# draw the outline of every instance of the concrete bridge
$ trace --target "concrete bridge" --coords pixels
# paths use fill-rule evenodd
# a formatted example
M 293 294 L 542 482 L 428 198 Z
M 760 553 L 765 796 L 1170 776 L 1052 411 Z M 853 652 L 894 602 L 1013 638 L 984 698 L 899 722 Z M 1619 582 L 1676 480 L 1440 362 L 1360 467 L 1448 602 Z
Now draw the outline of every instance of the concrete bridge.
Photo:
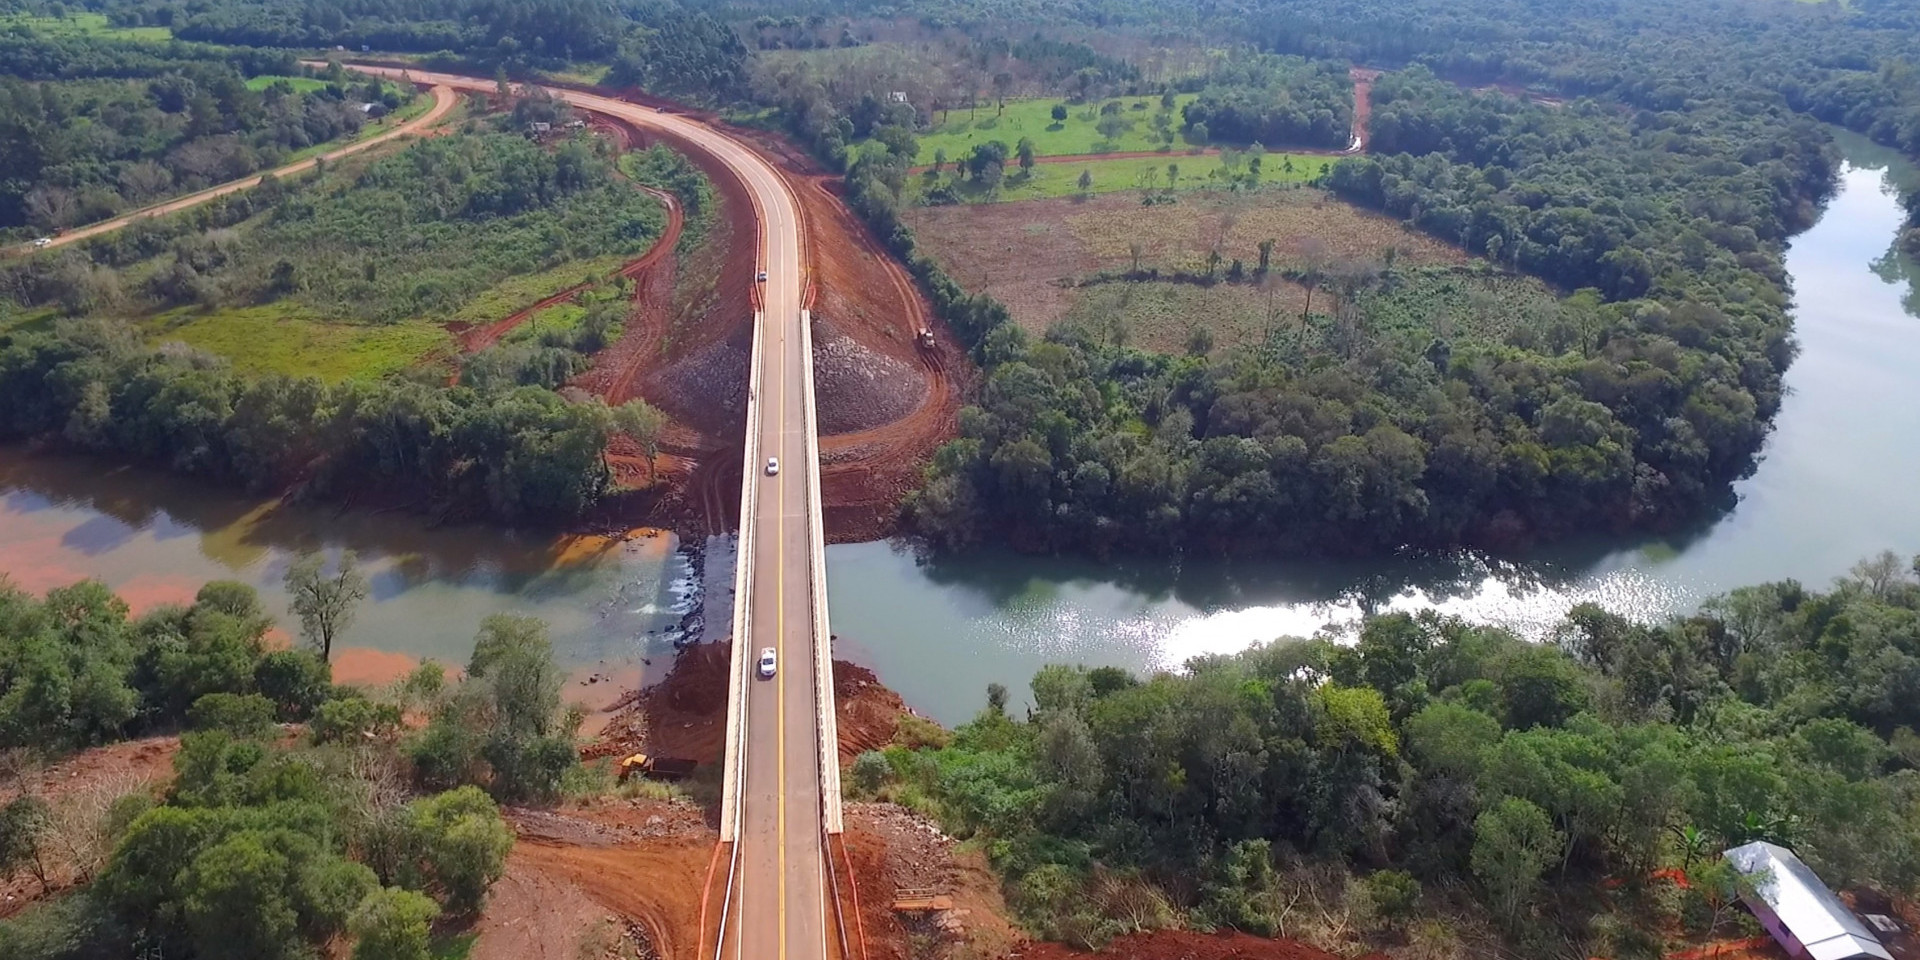
M 766 276 L 721 279 L 758 286 L 746 421 L 724 785 L 720 825 L 725 871 L 717 924 L 707 940 L 717 960 L 824 960 L 851 956 L 836 897 L 831 851 L 842 828 L 813 378 L 811 317 L 801 308 L 808 272 L 801 248 L 799 205 L 783 175 L 753 149 L 698 120 L 603 96 L 553 87 L 551 93 L 578 108 L 655 130 L 720 159 L 740 178 L 752 196 L 759 226 L 758 270 Z M 418 70 L 356 66 L 360 70 L 458 90 L 492 92 L 494 81 Z M 756 662 L 767 647 L 776 653 L 775 676 L 760 677 Z M 769 458 L 779 459 L 778 473 L 767 472 Z

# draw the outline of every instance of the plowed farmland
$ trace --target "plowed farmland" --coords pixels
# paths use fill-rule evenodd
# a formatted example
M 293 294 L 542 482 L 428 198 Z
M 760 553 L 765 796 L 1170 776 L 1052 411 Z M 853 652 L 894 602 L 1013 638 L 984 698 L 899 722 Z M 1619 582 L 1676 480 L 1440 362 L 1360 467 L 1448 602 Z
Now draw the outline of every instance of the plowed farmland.
M 1208 192 L 1191 195 L 1172 205 L 1145 207 L 1132 194 L 1111 194 L 1087 200 L 1060 199 L 913 209 L 905 216 L 922 245 L 969 291 L 986 292 L 1006 304 L 1020 325 L 1037 334 L 1063 318 L 1125 323 L 1128 342 L 1149 349 L 1180 351 L 1195 324 L 1206 325 L 1221 347 L 1256 341 L 1272 315 L 1298 316 L 1306 305 L 1306 288 L 1278 277 L 1286 268 L 1314 257 L 1327 264 L 1396 258 L 1403 265 L 1465 263 L 1464 253 L 1382 216 L 1362 211 L 1312 188 L 1239 193 Z M 1271 284 L 1227 282 L 1225 273 L 1236 259 L 1250 272 L 1258 262 L 1260 242 L 1273 239 Z M 1130 271 L 1157 271 L 1157 278 L 1186 273 L 1187 279 L 1129 280 L 1119 276 Z M 1218 252 L 1217 282 L 1193 282 L 1205 272 L 1210 252 Z

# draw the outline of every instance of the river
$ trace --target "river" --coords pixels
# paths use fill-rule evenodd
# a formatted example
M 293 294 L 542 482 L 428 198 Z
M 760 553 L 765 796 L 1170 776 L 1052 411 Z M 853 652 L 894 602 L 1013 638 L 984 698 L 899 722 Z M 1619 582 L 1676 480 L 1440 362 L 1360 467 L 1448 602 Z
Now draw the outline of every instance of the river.
M 1156 669 L 1277 637 L 1350 627 L 1367 610 L 1435 608 L 1541 637 L 1572 604 L 1589 600 L 1642 619 L 1693 609 L 1704 598 L 1742 584 L 1790 577 L 1821 586 L 1880 549 L 1920 554 L 1920 513 L 1910 498 L 1920 464 L 1920 310 L 1911 263 L 1889 252 L 1902 218 L 1897 189 L 1920 176 L 1894 154 L 1848 136 L 1840 189 L 1820 218 L 1788 251 L 1801 353 L 1786 377 L 1790 390 L 1754 475 L 1736 485 L 1737 506 L 1684 536 L 1565 545 L 1505 562 L 1467 555 L 1367 563 L 1234 563 L 1205 558 L 1107 563 L 990 553 L 926 562 L 887 542 L 834 546 L 827 553 L 832 619 L 844 655 L 870 665 L 911 704 L 943 722 L 962 721 L 977 708 L 990 681 L 1020 692 L 1037 666 L 1060 661 Z M 0 571 L 34 592 L 92 576 L 122 592 L 137 609 L 184 600 L 206 579 L 227 578 L 253 583 L 287 624 L 280 577 L 299 551 L 355 549 L 371 575 L 372 595 L 346 636 L 345 679 L 378 679 L 420 656 L 463 664 L 480 620 L 489 613 L 520 613 L 546 619 L 576 693 L 610 692 L 657 670 L 700 579 L 668 534 L 623 538 L 527 536 L 481 527 L 430 528 L 417 518 L 246 500 L 152 472 L 0 448 Z M 722 557 L 707 570 L 708 595 L 723 599 L 728 579 Z

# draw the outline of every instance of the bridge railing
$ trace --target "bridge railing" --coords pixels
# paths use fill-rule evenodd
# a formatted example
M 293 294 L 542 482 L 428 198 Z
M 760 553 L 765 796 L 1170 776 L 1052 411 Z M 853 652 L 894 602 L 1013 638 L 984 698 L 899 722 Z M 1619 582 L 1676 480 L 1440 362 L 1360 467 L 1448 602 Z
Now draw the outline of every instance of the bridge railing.
M 741 808 L 746 752 L 744 740 L 747 727 L 747 674 L 752 623 L 752 596 L 755 526 L 752 521 L 757 504 L 757 469 L 760 453 L 760 413 L 761 359 L 763 351 L 763 315 L 756 312 L 750 356 L 745 421 L 739 539 L 737 543 L 730 662 L 730 676 L 726 736 L 726 749 L 720 830 L 723 843 L 736 841 Z M 729 869 L 729 887 L 733 877 Z
M 827 834 L 841 834 L 843 827 L 836 710 L 832 663 L 833 659 L 824 550 L 824 532 L 815 392 L 811 311 L 801 311 L 801 339 L 804 358 L 802 379 L 807 452 L 806 467 L 809 519 L 809 551 L 812 631 L 814 638 L 816 695 L 822 812 Z

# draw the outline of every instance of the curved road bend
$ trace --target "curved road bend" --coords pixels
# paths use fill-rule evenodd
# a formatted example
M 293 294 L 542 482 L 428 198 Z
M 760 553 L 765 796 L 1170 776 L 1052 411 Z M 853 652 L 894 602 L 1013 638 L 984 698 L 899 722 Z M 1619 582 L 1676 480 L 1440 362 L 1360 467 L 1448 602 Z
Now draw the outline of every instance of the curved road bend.
M 752 634 L 744 652 L 751 663 L 765 646 L 775 648 L 779 666 L 775 679 L 751 679 L 747 686 L 745 776 L 741 786 L 743 807 L 736 843 L 739 862 L 722 942 L 725 955 L 743 960 L 826 960 L 829 928 L 822 802 L 810 563 L 812 540 L 805 463 L 811 454 L 803 395 L 804 355 L 800 327 L 804 269 L 801 259 L 797 202 L 781 176 L 752 149 L 697 121 L 619 100 L 552 87 L 549 92 L 579 108 L 670 133 L 720 158 L 745 182 L 761 221 L 759 265 L 769 276 L 761 291 L 764 322 L 757 425 L 762 457 L 778 457 L 783 467 L 777 476 L 765 476 L 764 462 L 746 465 L 746 482 L 758 482 L 751 592 Z M 429 72 L 355 66 L 356 70 L 467 90 L 493 91 L 494 81 Z
M 52 242 L 43 248 L 35 248 L 28 244 L 17 245 L 8 252 L 29 253 L 35 250 L 56 248 L 118 230 L 139 219 L 161 216 L 202 204 L 215 198 L 257 186 L 266 176 L 285 177 L 311 169 L 320 161 L 329 161 L 363 151 L 398 137 L 414 133 L 438 123 L 458 103 L 452 88 L 437 85 L 431 89 L 435 102 L 426 113 L 384 133 L 263 173 L 222 184 L 115 218 L 72 230 L 52 238 Z

